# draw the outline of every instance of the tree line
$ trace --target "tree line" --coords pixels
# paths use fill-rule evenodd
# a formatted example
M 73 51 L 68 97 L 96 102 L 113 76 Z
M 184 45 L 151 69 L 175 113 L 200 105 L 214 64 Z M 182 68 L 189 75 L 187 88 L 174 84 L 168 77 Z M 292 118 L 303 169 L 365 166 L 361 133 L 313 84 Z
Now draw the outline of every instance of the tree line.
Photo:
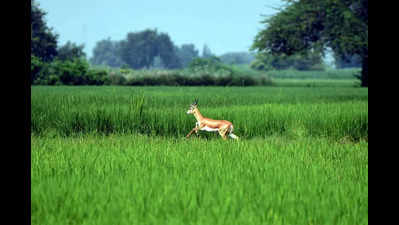
M 126 39 L 119 41 L 113 41 L 109 38 L 98 42 L 93 51 L 93 57 L 87 61 L 83 43 L 79 45 L 69 41 L 63 45 L 58 44 L 58 36 L 46 23 L 45 18 L 46 12 L 41 9 L 38 3 L 32 0 L 31 7 L 31 84 L 46 85 L 107 85 L 111 84 L 120 85 L 237 85 L 255 85 L 259 82 L 255 79 L 242 76 L 231 69 L 224 66 L 207 45 L 204 45 L 201 56 L 193 44 L 184 44 L 178 47 L 174 44 L 168 34 L 148 29 L 143 31 L 127 33 Z M 129 71 L 129 69 L 160 68 L 172 69 L 185 67 L 193 69 L 193 67 L 200 68 L 206 67 L 206 71 L 194 77 L 184 76 L 184 72 L 178 72 L 172 73 L 167 76 L 137 77 L 128 80 L 123 73 L 123 68 Z M 229 53 L 220 57 L 233 63 L 248 63 L 248 53 Z M 112 67 L 122 67 L 119 73 L 106 69 L 91 66 L 103 64 Z M 228 74 L 221 77 L 211 77 L 208 72 L 219 72 L 223 70 Z
M 114 41 L 109 38 L 97 42 L 93 50 L 93 55 L 89 62 L 94 65 L 104 65 L 116 68 L 148 69 L 152 68 L 159 69 L 178 69 L 187 68 L 192 61 L 198 58 L 208 59 L 214 57 L 219 58 L 221 63 L 228 65 L 246 64 L 250 64 L 252 69 L 261 70 L 276 70 L 293 68 L 299 70 L 323 70 L 325 67 L 323 60 L 323 52 L 319 51 L 310 51 L 305 54 L 285 55 L 275 55 L 262 52 L 256 54 L 252 52 L 229 52 L 216 56 L 206 44 L 203 46 L 202 53 L 191 43 L 179 46 L 175 45 L 167 33 L 161 33 L 154 29 L 147 29 L 142 31 L 128 33 L 125 39 L 118 41 Z M 351 55 L 340 56 L 335 54 L 334 56 L 337 68 L 356 67 L 360 65 L 358 58 Z
M 124 40 L 114 41 L 109 38 L 101 41 L 97 42 L 93 50 L 93 55 L 90 61 L 93 65 L 107 65 L 111 67 L 123 67 L 123 66 L 134 69 L 146 69 L 153 68 L 176 69 L 186 67 L 192 59 L 199 57 L 199 52 L 193 44 L 184 44 L 180 47 L 175 45 L 167 33 L 158 32 L 156 29 L 145 29 L 147 30 L 136 32 L 129 32 Z

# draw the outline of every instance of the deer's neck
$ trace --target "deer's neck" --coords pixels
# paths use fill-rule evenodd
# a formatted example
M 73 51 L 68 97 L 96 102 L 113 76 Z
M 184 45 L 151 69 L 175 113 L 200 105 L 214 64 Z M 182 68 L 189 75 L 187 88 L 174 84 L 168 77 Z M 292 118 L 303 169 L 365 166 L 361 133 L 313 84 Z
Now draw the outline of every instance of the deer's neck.
M 195 117 L 197 121 L 199 121 L 203 120 L 204 117 L 202 115 L 198 109 L 195 109 L 194 114 Z

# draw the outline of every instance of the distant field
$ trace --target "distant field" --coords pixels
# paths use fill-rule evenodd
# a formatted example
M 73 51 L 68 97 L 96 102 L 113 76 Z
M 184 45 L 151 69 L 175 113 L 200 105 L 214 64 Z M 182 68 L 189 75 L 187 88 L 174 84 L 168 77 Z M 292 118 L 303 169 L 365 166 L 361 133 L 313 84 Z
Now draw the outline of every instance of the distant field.
M 342 80 L 357 80 L 354 75 L 359 75 L 362 69 L 358 68 L 349 68 L 347 69 L 327 69 L 323 71 L 309 71 L 287 70 L 278 70 L 265 72 L 272 78 L 275 79 L 292 79 L 296 80 L 300 79 L 325 80 L 333 80 L 337 81 Z
M 280 80 L 274 87 L 168 87 L 162 86 L 148 87 L 104 86 L 65 87 L 31 86 L 31 224 L 265 224 L 368 224 L 368 89 L 355 87 L 344 81 L 329 80 L 327 85 L 321 85 L 324 80 L 317 80 L 315 85 L 307 85 L 306 81 Z M 213 118 L 231 120 L 234 125 L 235 133 L 242 139 L 223 141 L 216 133 L 202 133 L 187 140 L 183 137 L 194 127 L 195 117 L 186 114 L 189 105 L 195 98 L 199 98 L 199 108 L 204 115 Z
M 273 85 L 277 87 L 359 87 L 360 85 L 360 81 L 356 79 L 341 79 L 337 80 L 333 79 L 308 79 L 310 78 L 304 79 L 281 78 L 276 78 L 274 79 L 273 80 Z

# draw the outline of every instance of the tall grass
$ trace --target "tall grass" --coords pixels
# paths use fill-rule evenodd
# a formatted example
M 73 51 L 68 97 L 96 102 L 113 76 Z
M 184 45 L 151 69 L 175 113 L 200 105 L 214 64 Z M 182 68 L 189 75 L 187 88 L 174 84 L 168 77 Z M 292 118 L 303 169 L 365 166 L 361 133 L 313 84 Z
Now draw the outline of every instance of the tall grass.
M 31 158 L 31 224 L 185 224 L 326 224 L 368 224 L 368 161 L 367 142 L 349 143 L 342 144 L 323 138 L 301 138 L 294 141 L 277 135 L 266 139 L 243 140 L 239 142 L 227 142 L 217 139 L 210 140 L 198 139 L 188 140 L 177 138 L 148 137 L 137 135 L 118 135 L 100 136 L 91 134 L 82 136 L 63 138 L 39 137 L 33 136 Z
M 355 140 L 368 139 L 368 113 L 367 90 L 350 88 L 311 88 L 233 88 L 214 88 L 186 87 L 178 88 L 158 87 L 148 88 L 108 87 L 86 87 L 82 88 L 66 87 L 32 87 L 32 109 L 31 126 L 33 134 L 38 135 L 49 133 L 65 136 L 69 136 L 78 133 L 99 133 L 103 134 L 118 133 L 130 133 L 179 137 L 186 135 L 192 128 L 195 122 L 194 117 L 185 114 L 188 107 L 192 102 L 194 98 L 199 98 L 199 108 L 203 115 L 216 119 L 225 119 L 233 122 L 237 135 L 247 138 L 258 137 L 265 137 L 274 134 L 296 136 L 313 136 L 330 137 L 335 139 L 348 138 Z M 205 134 L 206 137 L 218 136 Z

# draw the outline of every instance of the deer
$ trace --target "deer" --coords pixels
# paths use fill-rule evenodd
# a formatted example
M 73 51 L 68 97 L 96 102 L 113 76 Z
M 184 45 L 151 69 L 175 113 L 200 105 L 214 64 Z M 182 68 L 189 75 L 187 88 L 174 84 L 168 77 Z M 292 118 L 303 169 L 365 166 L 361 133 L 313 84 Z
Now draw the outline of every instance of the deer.
M 186 135 L 186 138 L 189 138 L 192 133 L 195 132 L 198 136 L 198 131 L 200 130 L 202 131 L 215 132 L 217 131 L 221 137 L 225 140 L 226 140 L 228 136 L 234 139 L 239 139 L 239 137 L 232 133 L 233 131 L 233 125 L 230 121 L 224 120 L 216 120 L 204 117 L 200 112 L 198 108 L 198 99 L 194 99 L 196 100 L 190 105 L 188 112 L 187 110 L 187 114 L 193 114 L 197 121 L 194 128 Z

